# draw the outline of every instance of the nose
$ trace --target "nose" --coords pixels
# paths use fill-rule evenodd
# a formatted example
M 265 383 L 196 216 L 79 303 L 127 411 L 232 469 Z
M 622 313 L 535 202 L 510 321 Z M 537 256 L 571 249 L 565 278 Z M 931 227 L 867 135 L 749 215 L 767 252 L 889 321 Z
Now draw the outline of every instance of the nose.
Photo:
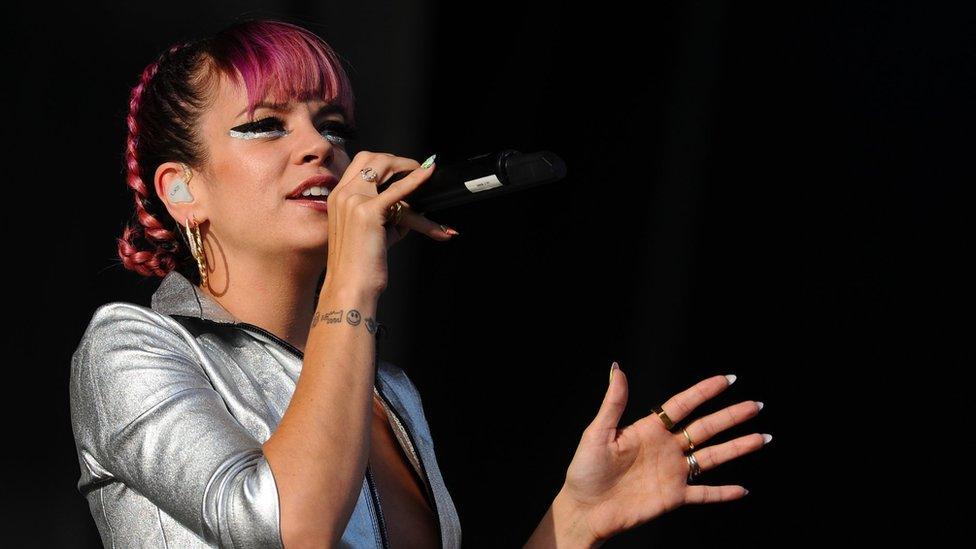
M 334 145 L 320 133 L 311 120 L 305 120 L 296 131 L 296 135 L 297 141 L 300 145 L 297 151 L 300 163 L 316 162 L 321 165 L 327 165 L 333 160 L 334 152 Z

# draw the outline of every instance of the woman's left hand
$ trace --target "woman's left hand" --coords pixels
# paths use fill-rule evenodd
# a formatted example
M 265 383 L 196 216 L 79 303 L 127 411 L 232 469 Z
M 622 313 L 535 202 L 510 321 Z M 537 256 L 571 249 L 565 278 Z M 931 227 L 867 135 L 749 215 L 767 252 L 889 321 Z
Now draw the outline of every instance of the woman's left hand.
M 598 415 L 586 429 L 567 472 L 565 483 L 558 497 L 563 499 L 559 504 L 572 510 L 572 514 L 592 536 L 592 540 L 600 543 L 619 533 L 632 529 L 684 504 L 728 501 L 743 497 L 747 491 L 740 485 L 713 486 L 688 484 L 689 464 L 684 453 L 689 449 L 688 440 L 679 426 L 668 432 L 662 419 L 654 411 L 622 430 L 617 425 L 627 403 L 628 383 L 623 371 L 616 369 Z M 761 407 L 754 401 L 744 401 L 696 420 L 685 428 L 695 445 L 694 453 L 702 472 L 762 447 L 766 440 L 758 432 L 704 448 L 700 445 L 722 431 L 757 415 Z M 705 379 L 666 401 L 661 408 L 676 425 L 702 403 L 724 391 L 732 383 L 723 374 Z

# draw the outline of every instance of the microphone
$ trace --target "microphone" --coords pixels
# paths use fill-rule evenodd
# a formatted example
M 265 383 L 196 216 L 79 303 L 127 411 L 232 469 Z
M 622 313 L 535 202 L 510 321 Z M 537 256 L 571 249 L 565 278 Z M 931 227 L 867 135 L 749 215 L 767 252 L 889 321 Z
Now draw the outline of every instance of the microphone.
M 564 161 L 552 152 L 544 151 L 523 154 L 514 149 L 504 149 L 460 160 L 437 165 L 433 174 L 423 184 L 404 198 L 412 209 L 420 213 L 432 212 L 455 206 L 474 202 L 557 181 L 566 176 L 566 166 Z M 413 172 L 405 171 L 396 173 L 377 187 L 378 192 L 382 192 L 396 181 Z

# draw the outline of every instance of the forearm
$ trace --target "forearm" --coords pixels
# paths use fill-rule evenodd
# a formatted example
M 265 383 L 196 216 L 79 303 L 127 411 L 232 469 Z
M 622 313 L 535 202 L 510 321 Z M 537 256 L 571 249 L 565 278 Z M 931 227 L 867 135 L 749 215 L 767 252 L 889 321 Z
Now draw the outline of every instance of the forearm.
M 523 549 L 548 549 L 552 548 L 565 549 L 588 548 L 600 547 L 605 540 L 595 540 L 582 515 L 573 506 L 569 505 L 562 488 L 550 506 L 547 512 L 526 543 Z
M 306 344 L 302 369 L 291 400 L 276 430 L 264 445 L 264 451 L 275 477 L 279 492 L 282 539 L 289 549 L 299 544 L 332 545 L 341 536 L 355 506 L 368 460 L 372 395 L 375 378 L 375 335 L 367 330 L 367 318 L 372 327 L 379 295 L 344 288 L 333 291 L 323 288 Z

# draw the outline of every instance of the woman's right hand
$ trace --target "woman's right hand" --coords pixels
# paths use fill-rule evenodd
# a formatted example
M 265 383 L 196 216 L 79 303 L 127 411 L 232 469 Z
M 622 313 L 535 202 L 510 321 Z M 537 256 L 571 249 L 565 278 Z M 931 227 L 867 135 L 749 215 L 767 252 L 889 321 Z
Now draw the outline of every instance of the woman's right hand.
M 404 206 L 400 222 L 397 226 L 387 222 L 389 208 L 408 195 L 429 179 L 435 168 L 434 164 L 425 169 L 415 160 L 386 153 L 360 151 L 353 158 L 337 185 L 327 197 L 328 221 L 328 260 L 323 288 L 345 288 L 379 295 L 386 288 L 388 279 L 387 250 L 411 230 L 417 230 L 437 240 L 445 241 L 451 238 L 437 223 Z M 411 171 L 410 175 L 396 181 L 380 194 L 376 188 L 397 172 Z M 368 166 L 379 175 L 374 183 L 363 179 L 360 171 Z

